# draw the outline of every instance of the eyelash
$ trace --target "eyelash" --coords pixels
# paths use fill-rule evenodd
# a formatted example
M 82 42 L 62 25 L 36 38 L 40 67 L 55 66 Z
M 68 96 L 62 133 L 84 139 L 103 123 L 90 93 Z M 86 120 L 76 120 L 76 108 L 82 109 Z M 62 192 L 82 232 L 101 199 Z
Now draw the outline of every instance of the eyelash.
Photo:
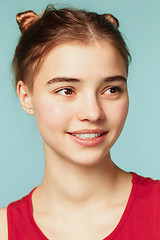
M 104 93 L 109 90 L 111 91 L 115 91 L 116 89 L 116 93 L 110 92 L 111 95 L 116 95 L 118 93 L 122 92 L 122 88 L 118 86 L 114 86 L 114 87 L 107 88 L 106 90 L 102 92 L 102 94 L 106 94 Z M 71 96 L 75 93 L 73 89 L 68 87 L 65 88 L 63 88 L 56 91 L 53 93 L 57 93 L 57 94 L 63 91 L 72 91 L 72 93 L 67 94 L 69 95 L 65 94 L 60 94 L 66 96 Z
M 115 91 L 116 89 L 116 93 L 111 93 L 111 92 L 109 93 L 114 95 L 118 93 L 122 92 L 122 88 L 118 86 L 113 86 L 115 87 L 111 87 L 107 89 L 104 91 L 102 92 L 104 93 L 109 90 L 112 91 L 112 90 Z
M 67 87 L 65 88 L 63 88 L 56 91 L 55 93 L 59 93 L 63 91 L 69 91 L 67 90 L 72 91 L 72 94 L 67 94 L 69 95 L 63 94 L 62 95 L 66 96 L 70 96 L 74 94 L 73 92 L 75 91 L 71 88 Z

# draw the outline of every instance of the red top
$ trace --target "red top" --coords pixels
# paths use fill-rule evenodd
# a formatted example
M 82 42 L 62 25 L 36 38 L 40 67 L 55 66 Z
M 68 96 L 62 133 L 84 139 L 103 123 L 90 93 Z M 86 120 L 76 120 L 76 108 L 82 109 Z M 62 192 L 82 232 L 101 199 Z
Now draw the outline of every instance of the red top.
M 104 239 L 105 240 L 160 240 L 160 193 L 160 180 L 153 180 L 149 178 L 145 178 L 133 173 L 133 177 L 132 182 L 133 184 L 132 189 L 127 205 L 123 214 L 118 224 L 111 234 Z M 46 236 L 42 232 L 37 225 L 33 218 L 32 203 L 31 197 L 34 190 L 33 188 L 30 194 L 19 200 L 10 204 L 7 209 L 8 221 L 8 240 L 27 240 L 31 239 L 38 240 L 48 240 Z

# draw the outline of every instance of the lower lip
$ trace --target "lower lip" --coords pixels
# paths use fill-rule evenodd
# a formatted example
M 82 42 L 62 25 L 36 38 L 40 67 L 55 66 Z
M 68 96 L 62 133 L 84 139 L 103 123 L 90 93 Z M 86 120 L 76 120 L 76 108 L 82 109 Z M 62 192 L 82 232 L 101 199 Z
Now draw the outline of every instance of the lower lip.
M 96 138 L 90 139 L 81 139 L 73 135 L 69 134 L 70 138 L 76 143 L 83 146 L 88 147 L 95 147 L 103 143 L 108 132 L 104 133 L 103 135 Z

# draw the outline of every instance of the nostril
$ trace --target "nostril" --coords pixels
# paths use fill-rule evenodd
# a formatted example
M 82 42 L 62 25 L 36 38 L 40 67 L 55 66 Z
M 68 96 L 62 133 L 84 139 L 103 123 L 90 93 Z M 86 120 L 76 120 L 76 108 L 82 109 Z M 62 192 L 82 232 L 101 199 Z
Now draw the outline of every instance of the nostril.
M 78 115 L 80 120 L 91 121 L 98 121 L 103 119 L 104 117 L 104 113 L 102 109 L 94 107 L 95 108 L 88 108 L 90 107 L 86 108 L 86 106 L 84 110 L 84 108 L 80 111 L 79 111 Z

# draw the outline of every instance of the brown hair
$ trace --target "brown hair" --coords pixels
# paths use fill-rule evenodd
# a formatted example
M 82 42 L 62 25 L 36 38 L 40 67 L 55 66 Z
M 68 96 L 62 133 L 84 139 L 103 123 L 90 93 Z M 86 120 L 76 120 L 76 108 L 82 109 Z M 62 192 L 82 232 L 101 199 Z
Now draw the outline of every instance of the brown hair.
M 15 87 L 19 80 L 23 80 L 28 86 L 32 91 L 33 82 L 33 78 L 37 72 L 44 58 L 49 51 L 54 47 L 62 43 L 71 42 L 76 42 L 84 44 L 88 44 L 96 40 L 106 40 L 111 42 L 119 51 L 124 59 L 126 67 L 128 73 L 128 67 L 131 57 L 127 47 L 123 38 L 121 34 L 118 29 L 119 24 L 117 19 L 110 14 L 103 14 L 101 15 L 94 12 L 88 12 L 83 10 L 71 9 L 66 8 L 56 9 L 53 5 L 49 5 L 40 17 L 32 11 L 29 11 L 22 13 L 17 14 L 17 21 L 22 34 L 16 49 L 12 64 L 15 76 Z

